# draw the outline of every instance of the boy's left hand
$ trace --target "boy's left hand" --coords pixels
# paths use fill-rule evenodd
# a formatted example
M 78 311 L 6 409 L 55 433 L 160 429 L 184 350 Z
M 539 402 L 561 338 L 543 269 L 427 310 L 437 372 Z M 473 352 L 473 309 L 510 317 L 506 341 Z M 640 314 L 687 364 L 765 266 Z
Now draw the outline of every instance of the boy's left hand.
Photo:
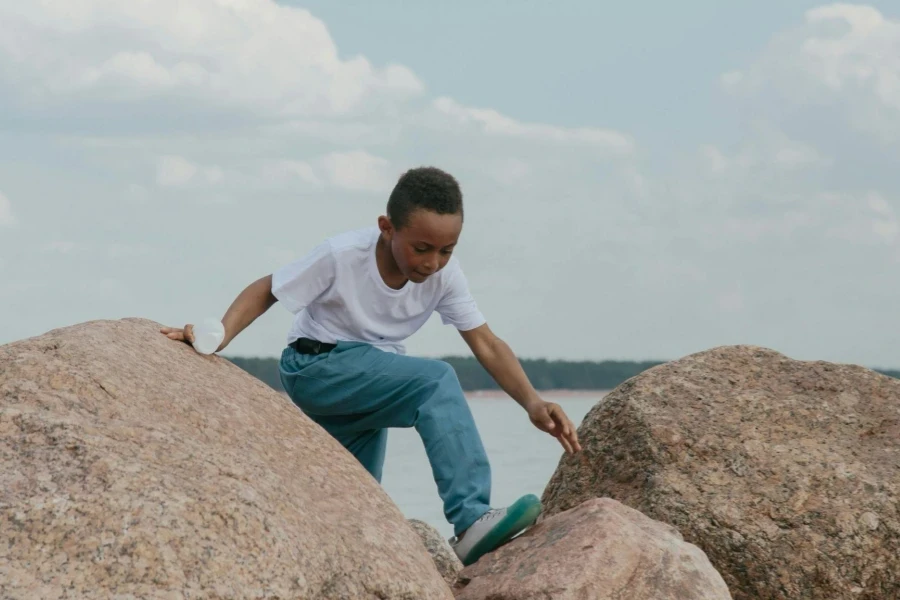
M 541 400 L 528 408 L 528 415 L 532 423 L 539 429 L 557 438 L 560 443 L 569 455 L 582 450 L 578 440 L 576 429 L 561 407 L 557 404 Z

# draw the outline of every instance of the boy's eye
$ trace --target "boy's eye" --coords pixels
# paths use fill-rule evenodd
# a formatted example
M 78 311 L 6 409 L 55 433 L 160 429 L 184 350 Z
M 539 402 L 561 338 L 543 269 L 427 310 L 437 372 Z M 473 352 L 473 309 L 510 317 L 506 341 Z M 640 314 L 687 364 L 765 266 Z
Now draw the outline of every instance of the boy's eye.
M 414 250 L 419 253 L 422 253 L 427 252 L 428 249 L 426 248 L 414 247 Z

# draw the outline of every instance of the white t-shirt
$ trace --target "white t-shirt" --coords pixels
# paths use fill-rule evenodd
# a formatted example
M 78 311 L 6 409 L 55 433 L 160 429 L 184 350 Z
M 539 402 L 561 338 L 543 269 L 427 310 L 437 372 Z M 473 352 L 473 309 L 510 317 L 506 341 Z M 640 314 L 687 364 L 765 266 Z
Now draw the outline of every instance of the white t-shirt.
M 451 257 L 445 267 L 418 285 L 409 281 L 399 290 L 391 288 L 385 283 L 378 270 L 375 251 L 380 232 L 377 226 L 341 234 L 326 240 L 304 257 L 273 272 L 271 293 L 296 316 L 287 338 L 288 345 L 301 336 L 328 343 L 343 341 L 365 342 L 387 351 L 405 354 L 404 341 L 423 326 L 436 310 L 445 324 L 451 324 L 461 331 L 471 330 L 486 322 L 469 291 L 467 282 L 456 257 Z

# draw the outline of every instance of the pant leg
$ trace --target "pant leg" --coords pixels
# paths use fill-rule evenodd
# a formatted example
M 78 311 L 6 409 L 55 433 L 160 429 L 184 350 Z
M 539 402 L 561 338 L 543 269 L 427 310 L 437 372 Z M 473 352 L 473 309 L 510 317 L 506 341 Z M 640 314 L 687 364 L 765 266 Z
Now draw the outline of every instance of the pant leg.
M 354 433 L 350 433 L 339 430 L 328 432 L 347 449 L 377 481 L 381 484 L 388 433 L 388 429 L 376 429 Z
M 392 427 L 415 427 L 423 441 L 447 520 L 454 525 L 456 534 L 461 533 L 489 509 L 491 482 L 490 467 L 474 420 L 454 370 L 445 362 L 399 355 L 382 351 L 367 344 L 341 343 L 330 354 L 311 357 L 286 349 L 281 362 L 282 381 L 294 402 L 324 428 L 337 438 Z
M 296 405 L 312 420 L 321 426 L 359 461 L 364 468 L 381 484 L 388 431 L 384 429 L 357 431 L 343 423 L 330 424 L 323 421 L 318 415 L 309 413 L 304 408 L 303 396 L 297 392 L 295 384 L 299 371 L 326 357 L 319 355 L 301 355 L 289 347 L 283 351 L 279 370 L 282 384 Z

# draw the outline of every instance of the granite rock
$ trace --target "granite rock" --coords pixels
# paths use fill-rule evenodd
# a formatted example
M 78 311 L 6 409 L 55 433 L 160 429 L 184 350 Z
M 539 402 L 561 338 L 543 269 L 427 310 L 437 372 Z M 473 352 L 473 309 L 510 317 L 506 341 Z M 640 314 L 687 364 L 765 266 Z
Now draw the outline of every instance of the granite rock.
M 452 586 L 455 582 L 459 572 L 464 566 L 450 546 L 447 540 L 443 538 L 437 529 L 420 520 L 410 519 L 409 524 L 418 534 L 442 576 L 447 583 Z
M 460 572 L 456 593 L 457 600 L 622 600 L 658 600 L 667 599 L 690 600 L 732 600 L 723 580 L 700 549 L 684 541 L 673 527 L 651 519 L 637 511 L 609 498 L 597 498 L 544 520 L 507 544 Z
M 448 599 L 453 596 L 414 532 L 376 481 L 334 440 L 282 396 L 220 356 L 201 356 L 186 344 L 167 339 L 152 320 L 128 319 L 84 323 L 0 347 L 0 550 L 0 597 L 13 599 L 104 598 L 163 598 Z
M 573 508 L 593 497 L 611 497 L 655 519 L 677 527 L 686 540 L 701 548 L 725 580 L 735 599 L 822 600 L 883 600 L 900 596 L 900 381 L 858 366 L 793 360 L 772 350 L 751 346 L 720 347 L 655 367 L 620 385 L 588 413 L 578 430 L 584 453 L 563 457 L 542 498 L 548 516 Z

